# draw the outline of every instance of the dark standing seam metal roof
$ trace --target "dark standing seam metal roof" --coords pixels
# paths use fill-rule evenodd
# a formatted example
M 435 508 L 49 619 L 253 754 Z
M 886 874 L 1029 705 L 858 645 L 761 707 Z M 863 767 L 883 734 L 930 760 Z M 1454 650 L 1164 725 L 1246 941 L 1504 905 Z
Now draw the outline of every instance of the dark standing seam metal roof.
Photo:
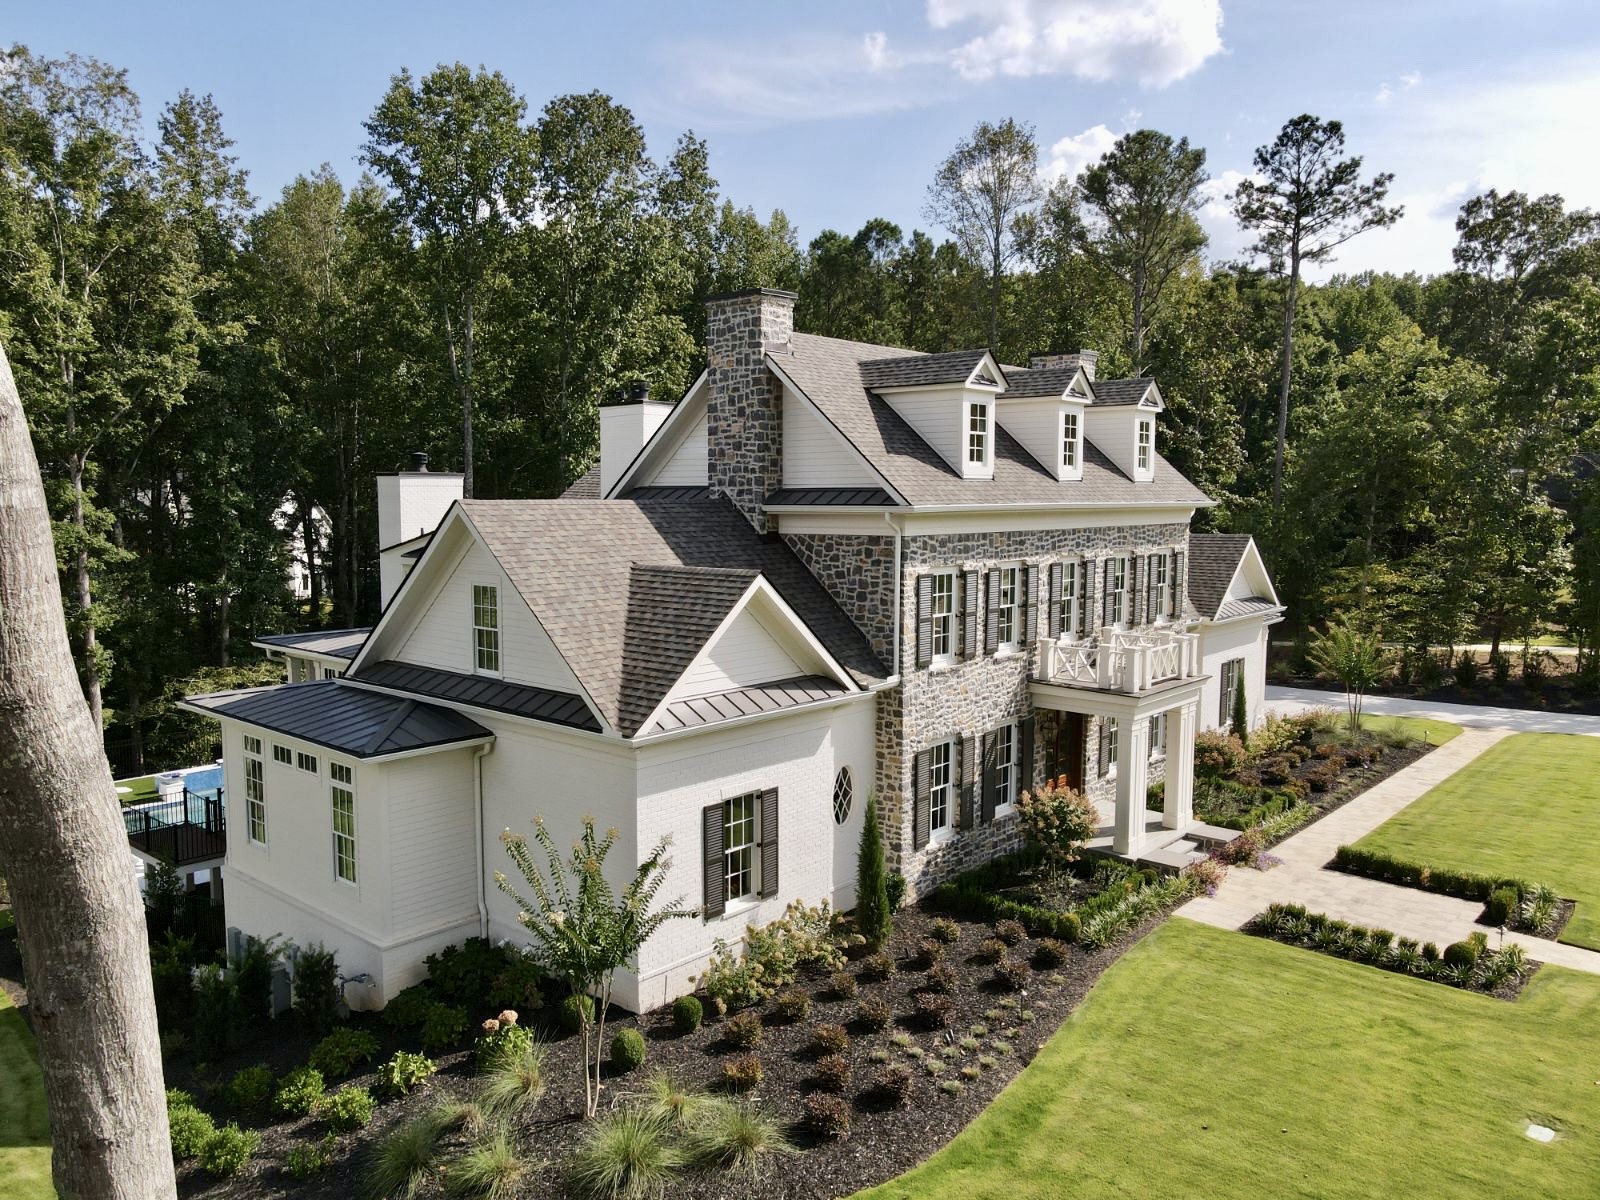
M 1191 534 L 1186 567 L 1188 596 L 1202 620 L 1216 620 L 1228 589 L 1251 541 L 1250 534 Z
M 310 631 L 298 633 L 268 635 L 256 637 L 253 642 L 289 651 L 353 659 L 370 632 L 370 628 L 354 628 L 342 630 Z
M 1134 405 L 1140 402 L 1155 382 L 1152 377 L 1138 377 L 1129 379 L 1107 380 L 1096 380 L 1091 385 L 1093 392 L 1093 401 L 1096 406 L 1111 406 Z
M 996 438 L 993 480 L 964 480 L 883 398 L 868 391 L 861 378 L 870 363 L 908 357 L 904 349 L 796 333 L 791 338 L 789 355 L 772 355 L 772 360 L 813 402 L 909 505 L 1086 503 L 1139 505 L 1166 503 L 1208 505 L 1209 499 L 1157 453 L 1152 482 L 1136 484 L 1089 441 L 1085 442 L 1083 479 L 1060 482 L 1000 427 Z
M 805 676 L 745 688 L 675 701 L 664 708 L 656 724 L 657 731 L 668 732 L 707 725 L 726 720 L 789 708 L 846 694 L 845 689 L 834 680 L 818 676 Z
M 553 723 L 596 732 L 601 728 L 585 701 L 575 694 L 505 681 L 494 677 L 456 672 L 389 660 L 364 664 L 354 678 L 360 682 Z
M 316 744 L 342 754 L 364 759 L 393 753 L 439 747 L 491 737 L 492 732 L 459 712 L 404 697 L 393 696 L 357 687 L 344 680 L 335 679 L 189 697 L 189 703 L 208 712 Z
M 817 488 L 786 488 L 775 491 L 766 498 L 765 505 L 866 506 L 893 506 L 894 502 L 887 492 L 880 488 L 847 488 L 843 487 Z
M 861 362 L 859 370 L 862 385 L 871 390 L 899 387 L 948 385 L 966 382 L 987 351 L 980 348 L 931 354 L 896 352 L 903 357 L 876 358 Z
M 665 652 L 660 638 L 671 638 L 673 660 L 688 664 L 733 603 L 729 596 L 741 573 L 760 573 L 860 687 L 870 687 L 888 675 L 859 630 L 817 580 L 781 541 L 761 537 L 726 498 L 673 500 L 645 495 L 635 499 L 602 501 L 546 500 L 461 501 L 461 508 L 608 722 L 629 737 L 677 681 L 654 660 Z M 735 574 L 660 574 L 638 569 L 647 568 L 731 568 Z M 668 623 L 656 607 L 669 602 L 675 607 Z M 682 590 L 683 596 L 664 597 L 662 588 Z
M 1224 602 L 1218 612 L 1216 620 L 1223 621 L 1245 616 L 1279 611 L 1281 606 L 1268 597 L 1255 596 L 1242 599 L 1231 599 Z

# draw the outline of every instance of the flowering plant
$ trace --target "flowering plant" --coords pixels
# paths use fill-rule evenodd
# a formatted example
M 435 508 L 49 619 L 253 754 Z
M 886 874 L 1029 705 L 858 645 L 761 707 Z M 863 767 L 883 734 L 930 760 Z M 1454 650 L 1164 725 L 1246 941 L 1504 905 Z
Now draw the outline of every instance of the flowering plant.
M 1023 791 L 1017 805 L 1019 820 L 1028 840 L 1043 851 L 1053 869 L 1076 860 L 1085 842 L 1095 834 L 1100 822 L 1099 813 L 1092 801 L 1071 787 L 1064 776 L 1055 780 L 1047 780 L 1039 789 Z

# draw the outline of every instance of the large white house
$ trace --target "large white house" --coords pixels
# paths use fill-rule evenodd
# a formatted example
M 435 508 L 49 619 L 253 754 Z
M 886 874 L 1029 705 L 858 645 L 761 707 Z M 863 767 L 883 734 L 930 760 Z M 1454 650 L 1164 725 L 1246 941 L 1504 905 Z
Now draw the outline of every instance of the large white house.
M 708 302 L 708 369 L 675 405 L 645 401 L 603 409 L 601 462 L 560 500 L 461 500 L 459 478 L 415 468 L 380 480 L 385 610 L 373 630 L 261 640 L 304 666 L 283 686 L 193 697 L 190 705 L 221 720 L 229 805 L 225 905 L 231 928 L 334 948 L 354 1005 L 377 1006 L 422 976 L 425 955 L 472 935 L 523 941 L 517 911 L 492 878 L 510 867 L 499 837 L 542 817 L 565 846 L 588 814 L 621 832 L 611 864 L 619 884 L 663 834 L 674 842 L 667 893 L 699 906 L 699 919 L 671 923 L 647 944 L 616 995 L 630 1009 L 649 1009 L 687 991 L 719 938 L 734 941 L 796 899 L 852 907 L 857 842 L 868 795 L 878 796 L 888 857 L 916 892 L 1020 844 L 1014 801 L 1047 773 L 1066 776 L 1103 806 L 1106 850 L 1174 868 L 1219 835 L 1192 818 L 1192 744 L 1196 729 L 1227 721 L 1219 684 L 1243 672 L 1252 715 L 1259 713 L 1267 626 L 1282 613 L 1250 539 L 1190 537 L 1190 518 L 1210 502 L 1159 455 L 1160 392 L 1151 379 L 1096 381 L 1093 354 L 1042 356 L 1020 369 L 978 350 L 929 355 L 793 332 L 793 294 L 763 288 Z M 1147 811 L 1147 785 L 1165 779 L 1163 810 Z

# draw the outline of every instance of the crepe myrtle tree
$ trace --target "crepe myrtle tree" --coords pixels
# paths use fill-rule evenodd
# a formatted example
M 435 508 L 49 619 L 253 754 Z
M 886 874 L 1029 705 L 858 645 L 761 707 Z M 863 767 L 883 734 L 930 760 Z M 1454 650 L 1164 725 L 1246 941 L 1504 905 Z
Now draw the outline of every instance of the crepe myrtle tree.
M 1388 657 L 1378 633 L 1360 628 L 1343 617 L 1327 624 L 1321 633 L 1314 632 L 1307 656 L 1315 667 L 1338 680 L 1345 690 L 1350 734 L 1352 740 L 1358 736 L 1364 694 L 1381 681 L 1389 668 Z
M 666 921 L 698 915 L 686 907 L 682 897 L 656 907 L 654 903 L 672 862 L 666 855 L 671 839 L 663 836 L 618 896 L 606 878 L 604 864 L 620 833 L 615 827 L 597 835 L 593 816 L 584 815 L 582 833 L 565 856 L 556 845 L 541 816 L 534 819 L 534 839 L 547 862 L 548 871 L 541 868 L 525 837 L 506 830 L 500 836 L 509 856 L 536 899 L 525 899 L 502 871 L 494 873 L 497 886 L 519 904 L 519 921 L 533 937 L 533 953 L 551 973 L 567 982 L 577 1011 L 585 1077 L 585 1117 L 594 1118 L 598 1107 L 605 1042 L 605 1022 L 615 971 L 632 963 L 642 945 Z M 593 997 L 593 1013 L 583 998 Z

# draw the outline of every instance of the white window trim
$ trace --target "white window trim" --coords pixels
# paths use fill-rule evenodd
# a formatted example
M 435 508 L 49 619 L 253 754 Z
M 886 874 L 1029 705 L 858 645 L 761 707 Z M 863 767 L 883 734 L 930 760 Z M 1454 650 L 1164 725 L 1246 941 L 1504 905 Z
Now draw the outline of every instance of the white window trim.
M 1153 470 L 1154 439 L 1154 419 L 1147 417 L 1139 417 L 1136 432 L 1136 457 L 1135 462 L 1136 470 L 1143 471 Z
M 724 917 L 749 911 L 761 904 L 761 851 L 762 789 L 752 789 L 725 796 L 722 801 L 724 830 L 723 865 Z M 728 893 L 727 874 L 730 849 L 727 843 L 728 807 L 734 800 L 748 799 L 751 803 L 751 839 L 748 844 L 750 852 L 750 874 L 751 884 L 749 892 L 734 898 Z
M 995 568 L 1001 575 L 1000 590 L 1003 598 L 1005 586 L 1003 572 L 1014 571 L 1013 599 L 1011 604 L 1000 603 L 999 609 L 1011 609 L 1012 638 L 1008 639 L 1000 637 L 997 617 L 995 658 L 1013 657 L 1023 652 L 1023 590 L 1025 586 L 1026 574 L 1020 562 L 1006 562 L 997 564 Z
M 994 433 L 993 405 L 987 401 L 968 401 L 965 412 L 966 420 L 963 432 L 963 461 L 967 467 L 978 467 L 987 468 L 991 464 Z M 972 456 L 975 416 L 980 413 L 983 420 L 983 430 L 981 434 L 981 455 L 978 459 Z
M 333 877 L 336 884 L 358 889 L 361 873 L 359 860 L 358 825 L 356 802 L 355 768 L 350 765 L 329 760 L 328 793 Z M 345 792 L 349 795 L 350 813 L 350 832 L 346 835 L 338 831 L 334 794 L 336 790 Z M 339 850 L 341 838 L 348 838 L 350 850 L 349 858 L 354 878 L 346 879 L 341 872 Z M 350 773 L 348 783 L 335 777 L 334 767 L 342 768 Z
M 936 596 L 938 581 L 942 579 L 947 580 L 949 585 L 949 610 L 945 617 L 948 623 L 948 651 L 942 652 L 931 650 L 929 667 L 941 669 L 956 665 L 959 638 L 958 621 L 960 616 L 956 604 L 957 573 L 953 570 L 939 570 L 931 573 L 933 581 L 930 585 L 930 597 Z M 933 630 L 930 634 L 930 647 L 936 642 L 938 617 L 930 607 L 930 619 L 933 624 Z
M 1129 624 L 1130 608 L 1130 599 L 1128 583 L 1129 571 L 1129 555 L 1119 555 L 1111 558 L 1113 586 L 1108 590 L 1114 599 L 1113 610 L 1110 614 L 1110 625 L 1114 628 L 1123 628 Z
M 1117 718 L 1104 718 L 1108 722 L 1107 729 L 1107 762 L 1106 779 L 1116 779 L 1118 772 L 1118 760 L 1120 736 L 1119 722 Z
M 266 767 L 262 752 L 262 740 L 246 734 L 244 738 L 243 777 L 245 800 L 245 821 L 247 840 L 251 845 L 266 847 L 268 834 L 266 806 Z M 259 789 L 259 797 L 252 797 L 250 793 L 251 774 L 250 770 L 252 763 L 256 769 L 255 781 Z M 255 837 L 255 810 L 259 808 L 259 822 L 261 829 L 261 837 Z
M 1149 756 L 1152 761 L 1165 761 L 1167 749 L 1167 713 L 1163 712 L 1150 717 L 1149 750 Z
M 1063 411 L 1061 417 L 1061 469 L 1067 471 L 1077 470 L 1081 464 L 1082 421 L 1077 412 L 1069 409 Z M 1068 433 L 1068 422 L 1071 422 L 1072 434 Z
M 1154 616 L 1153 621 L 1157 624 L 1164 624 L 1172 617 L 1168 610 L 1170 606 L 1171 555 L 1167 553 L 1159 553 L 1149 557 L 1147 561 L 1151 565 L 1147 568 L 1155 576 L 1149 586 L 1153 586 L 1156 592 L 1158 612 Z
M 1057 640 L 1063 643 L 1075 643 L 1083 638 L 1085 631 L 1074 629 L 1079 610 L 1079 591 L 1085 584 L 1085 564 L 1079 560 L 1065 560 L 1061 562 L 1062 574 L 1061 595 L 1057 598 L 1058 610 L 1056 616 L 1058 629 Z M 1069 578 L 1072 582 L 1072 589 L 1069 594 L 1067 586 Z
M 996 731 L 997 738 L 1002 731 L 1009 731 L 1010 752 L 1008 760 L 1003 763 L 999 759 L 997 750 L 996 765 L 997 772 L 1005 767 L 1007 782 L 1005 794 L 1010 798 L 1001 801 L 997 801 L 994 812 L 996 818 L 1013 813 L 1019 792 L 1020 754 L 1020 729 L 1017 723 L 1013 722 L 999 727 Z
M 502 618 L 503 612 L 499 603 L 500 595 L 499 585 L 495 582 L 478 580 L 471 583 L 471 653 L 472 673 L 494 678 L 504 678 L 505 665 L 504 624 Z M 492 630 L 478 624 L 477 592 L 479 588 L 487 589 L 493 593 L 494 602 L 495 624 Z M 496 667 L 491 669 L 479 665 L 478 634 L 480 630 L 494 633 Z
M 947 840 L 954 834 L 958 806 L 958 791 L 956 742 L 952 739 L 929 746 L 929 845 Z M 944 788 L 946 792 L 945 823 L 936 829 L 933 824 L 933 815 L 935 810 L 933 777 L 935 752 L 942 749 L 946 756 L 945 763 L 947 778 Z

